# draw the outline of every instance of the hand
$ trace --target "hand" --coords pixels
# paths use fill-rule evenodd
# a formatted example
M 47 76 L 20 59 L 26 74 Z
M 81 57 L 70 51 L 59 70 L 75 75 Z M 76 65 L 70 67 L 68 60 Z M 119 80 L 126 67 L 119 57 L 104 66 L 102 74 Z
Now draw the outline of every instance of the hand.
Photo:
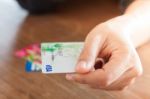
M 127 87 L 132 83 L 134 82 L 135 78 L 142 74 L 142 68 L 140 60 L 135 48 L 134 47 L 130 39 L 129 32 L 129 28 L 126 28 L 126 25 L 129 24 L 127 20 L 129 20 L 129 17 L 121 16 L 116 18 L 115 18 L 101 24 L 95 27 L 88 35 L 85 41 L 84 48 L 79 58 L 76 68 L 76 74 L 67 74 L 66 77 L 69 80 L 77 82 L 83 84 L 87 84 L 92 87 L 95 88 L 103 89 L 108 90 L 121 90 Z M 97 61 L 99 58 L 103 58 L 106 63 L 102 66 L 101 67 L 99 63 L 99 68 L 94 69 L 94 65 L 98 66 Z

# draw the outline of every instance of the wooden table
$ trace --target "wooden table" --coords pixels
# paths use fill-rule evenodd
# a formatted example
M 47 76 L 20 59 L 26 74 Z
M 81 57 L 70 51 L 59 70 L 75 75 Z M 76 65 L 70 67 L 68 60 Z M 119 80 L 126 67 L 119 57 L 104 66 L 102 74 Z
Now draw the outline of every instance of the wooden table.
M 135 84 L 132 85 L 126 90 L 118 92 L 116 91 L 108 92 L 110 91 L 97 90 L 91 89 L 83 85 L 78 84 L 67 81 L 64 77 L 64 74 L 60 74 L 46 75 L 39 73 L 26 73 L 24 69 L 24 60 L 16 58 L 13 53 L 18 49 L 22 48 L 28 45 L 35 43 L 47 42 L 56 41 L 83 41 L 89 31 L 97 24 L 115 16 L 120 15 L 120 11 L 118 7 L 117 3 L 110 0 L 96 0 L 92 2 L 85 0 L 78 1 L 74 0 L 74 2 L 69 1 L 66 5 L 64 5 L 57 11 L 53 13 L 45 15 L 37 16 L 31 16 L 33 15 L 28 16 L 26 12 L 19 7 L 13 0 L 0 0 L 0 99 L 150 99 L 150 60 L 149 55 L 150 57 L 150 41 L 145 44 L 138 49 L 139 54 L 143 65 L 144 71 L 143 76 L 137 79 Z

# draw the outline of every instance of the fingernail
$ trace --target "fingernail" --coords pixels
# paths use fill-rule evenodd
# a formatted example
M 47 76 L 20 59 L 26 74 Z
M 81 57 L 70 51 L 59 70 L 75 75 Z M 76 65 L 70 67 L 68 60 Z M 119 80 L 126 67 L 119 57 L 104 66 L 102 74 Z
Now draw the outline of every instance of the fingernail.
M 103 59 L 101 58 L 100 58 L 96 60 L 96 62 L 94 66 L 95 70 L 100 69 L 102 68 L 104 64 L 105 64 Z
M 73 75 L 71 74 L 66 74 L 66 79 L 69 80 L 73 80 Z
M 87 65 L 85 61 L 80 61 L 77 65 L 77 69 L 76 67 L 77 71 L 82 69 L 86 70 L 84 69 L 87 69 L 87 66 L 85 65 Z

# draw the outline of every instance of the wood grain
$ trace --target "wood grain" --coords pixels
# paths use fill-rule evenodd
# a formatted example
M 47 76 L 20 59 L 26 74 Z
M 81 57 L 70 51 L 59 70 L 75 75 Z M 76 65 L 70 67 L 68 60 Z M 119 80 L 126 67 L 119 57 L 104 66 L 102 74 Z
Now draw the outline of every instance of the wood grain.
M 110 0 L 93 0 L 92 2 L 89 0 L 75 1 L 77 0 L 69 1 L 64 5 L 63 5 L 55 12 L 49 14 L 37 16 L 32 15 L 28 15 L 28 13 L 20 8 L 17 3 L 12 0 L 0 0 L 0 99 L 150 99 L 150 85 L 149 87 L 150 81 L 150 58 L 149 60 L 150 52 L 150 42 L 148 42 L 139 48 L 138 51 L 143 65 L 144 71 L 143 76 L 137 79 L 135 84 L 131 85 L 128 90 L 118 92 L 116 91 L 111 92 L 102 90 L 96 90 L 89 88 L 86 86 L 70 82 L 65 79 L 64 74 L 60 74 L 46 75 L 39 73 L 26 73 L 24 70 L 24 60 L 19 59 L 14 56 L 14 52 L 18 49 L 22 48 L 30 44 L 35 43 L 47 42 L 56 41 L 83 41 L 86 36 L 91 29 L 97 24 L 115 16 L 120 15 L 120 11 L 117 3 Z

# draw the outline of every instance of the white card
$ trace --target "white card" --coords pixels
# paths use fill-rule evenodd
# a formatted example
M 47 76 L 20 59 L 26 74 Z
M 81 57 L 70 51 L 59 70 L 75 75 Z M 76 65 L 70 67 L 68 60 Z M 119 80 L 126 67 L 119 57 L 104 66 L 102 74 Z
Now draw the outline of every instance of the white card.
M 42 43 L 41 45 L 41 49 L 42 65 L 42 72 L 45 73 L 71 73 L 75 72 L 75 67 L 78 60 L 80 54 L 83 48 L 83 42 L 56 42 L 52 43 Z

